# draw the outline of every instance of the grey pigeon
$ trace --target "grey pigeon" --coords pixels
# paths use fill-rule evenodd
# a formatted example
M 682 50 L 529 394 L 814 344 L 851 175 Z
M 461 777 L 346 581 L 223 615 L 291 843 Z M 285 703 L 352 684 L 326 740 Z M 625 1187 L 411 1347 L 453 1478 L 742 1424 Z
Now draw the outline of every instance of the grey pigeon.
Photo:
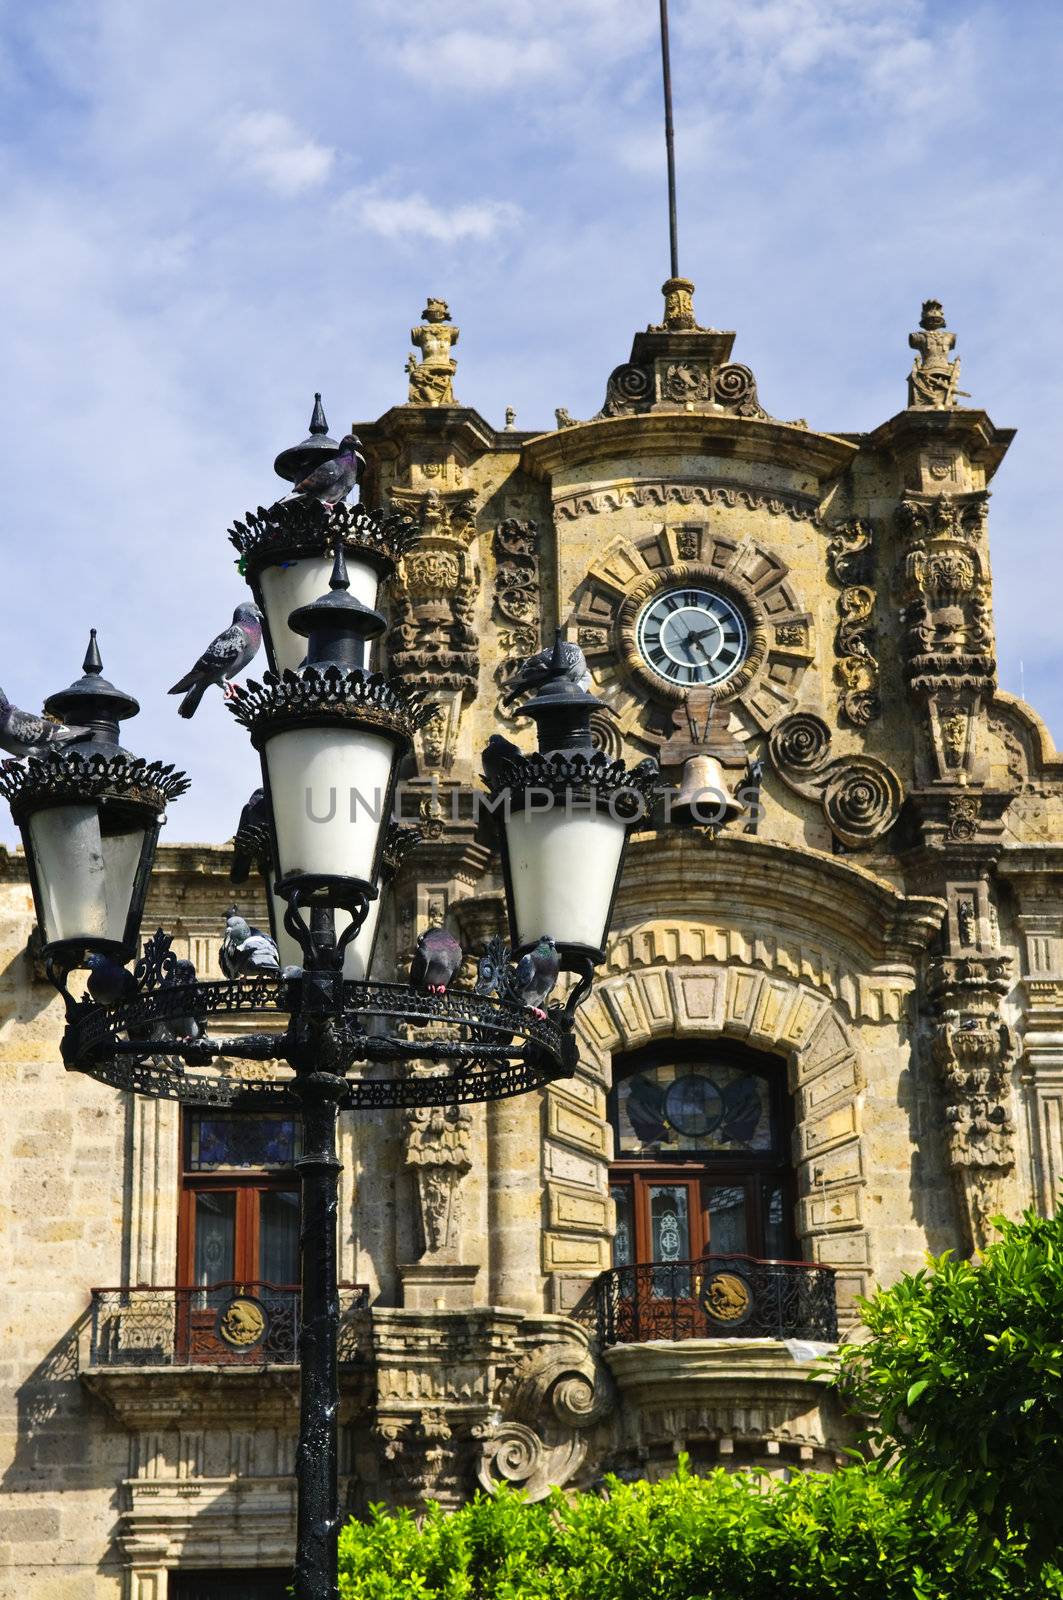
M 269 839 L 270 815 L 263 788 L 259 787 L 253 792 L 242 810 L 233 842 L 233 851 L 230 872 L 230 881 L 234 884 L 243 884 L 250 875 L 251 870 L 269 857 Z
M 135 997 L 139 991 L 133 974 L 110 956 L 94 951 L 86 957 L 85 964 L 90 973 L 87 983 L 88 994 L 98 1004 L 109 1008 Z
M 220 964 L 226 977 L 230 980 L 280 971 L 278 946 L 270 936 L 253 927 L 234 910 L 227 917 L 226 928 L 219 955 Z
M 166 1025 L 172 1037 L 196 1039 L 203 1033 L 202 1023 L 204 1019 L 193 1014 L 170 1017 Z M 179 988 L 193 986 L 197 981 L 196 969 L 192 961 L 187 959 L 179 959 L 175 964 L 171 978 L 166 986 Z
M 340 443 L 338 456 L 321 464 L 295 485 L 294 495 L 314 498 L 331 509 L 344 501 L 360 481 L 365 469 L 366 461 L 360 441 L 355 434 L 346 434 Z
M 71 727 L 49 719 L 41 715 L 28 713 L 14 706 L 0 688 L 0 748 L 17 757 L 40 757 L 50 748 L 60 747 L 87 736 L 89 731 L 88 727 Z
M 552 644 L 524 660 L 512 681 L 504 691 L 503 700 L 507 703 L 525 693 L 536 690 L 547 678 L 551 669 L 555 648 Z M 561 640 L 560 645 L 561 658 L 566 668 L 566 675 L 576 687 L 585 692 L 589 692 L 593 681 L 582 649 L 574 642 Z
M 460 967 L 463 954 L 461 946 L 453 936 L 441 928 L 429 928 L 419 937 L 410 968 L 410 982 L 413 987 L 435 994 L 443 994 Z
M 555 941 L 549 936 L 543 935 L 533 949 L 522 956 L 517 964 L 515 980 L 515 987 L 518 998 L 538 1016 L 545 1019 L 546 1013 L 543 1006 L 556 984 L 560 969 L 560 962 Z
M 524 754 L 515 743 L 498 734 L 491 734 L 482 753 L 482 767 L 485 778 L 493 785 L 501 780 L 506 765 L 516 759 L 521 760 Z
M 191 670 L 168 691 L 172 694 L 184 693 L 185 697 L 178 708 L 181 717 L 190 718 L 195 714 L 206 688 L 213 684 L 222 685 L 227 699 L 233 693 L 228 681 L 246 668 L 259 650 L 262 640 L 262 615 L 257 606 L 248 601 L 236 607 L 231 626 L 215 638 L 199 658 Z

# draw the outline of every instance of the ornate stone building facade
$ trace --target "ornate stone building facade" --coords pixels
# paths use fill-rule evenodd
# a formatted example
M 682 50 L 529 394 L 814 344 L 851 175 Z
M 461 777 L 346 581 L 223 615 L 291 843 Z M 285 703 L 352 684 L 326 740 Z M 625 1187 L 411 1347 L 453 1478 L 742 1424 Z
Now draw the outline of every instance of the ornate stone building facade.
M 1052 1206 L 1063 1171 L 1063 764 L 1033 710 L 996 687 L 987 508 L 990 482 L 1012 438 L 964 395 L 940 305 L 924 306 L 905 408 L 869 434 L 823 433 L 767 414 L 750 370 L 731 359 L 733 336 L 696 325 L 691 284 L 670 280 L 663 323 L 637 335 L 596 416 L 540 435 L 495 428 L 454 397 L 456 331 L 444 302 L 431 299 L 412 337 L 408 400 L 359 429 L 371 465 L 362 498 L 403 507 L 423 530 L 386 593 L 391 661 L 433 691 L 443 713 L 423 734 L 402 800 L 422 839 L 400 867 L 382 921 L 381 956 L 396 960 L 428 925 L 446 922 L 473 955 L 500 926 L 503 892 L 489 827 L 475 812 L 476 755 L 492 731 L 531 743 L 507 695 L 518 662 L 560 628 L 583 649 L 600 698 L 596 738 L 607 753 L 657 757 L 674 785 L 707 757 L 745 808 L 722 826 L 646 826 L 630 848 L 606 967 L 580 1017 L 580 1070 L 539 1096 L 454 1111 L 345 1118 L 342 1222 L 344 1475 L 349 1504 L 458 1502 L 479 1484 L 590 1485 L 605 1471 L 661 1474 L 685 1448 L 697 1464 L 830 1465 L 850 1435 L 813 1362 L 833 1320 L 851 1326 L 856 1297 L 943 1249 L 977 1250 L 996 1211 Z M 119 1096 L 59 1066 L 60 1005 L 33 963 L 31 899 L 21 856 L 0 856 L 0 1057 L 6 1135 L 0 1157 L 4 1251 L 0 1591 L 32 1600 L 173 1600 L 268 1593 L 293 1550 L 294 1269 L 296 1127 L 274 1118 L 248 1125 Z M 228 849 L 190 845 L 161 850 L 145 927 L 166 926 L 203 974 L 213 975 L 230 887 Z M 271 1285 L 269 1341 L 221 1340 L 210 1288 L 218 1281 Z

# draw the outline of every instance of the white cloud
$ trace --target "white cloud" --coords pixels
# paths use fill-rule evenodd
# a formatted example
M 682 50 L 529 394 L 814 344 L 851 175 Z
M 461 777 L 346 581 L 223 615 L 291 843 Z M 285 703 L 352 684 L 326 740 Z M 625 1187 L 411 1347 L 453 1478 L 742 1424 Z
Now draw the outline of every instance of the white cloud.
M 334 163 L 335 151 L 303 135 L 289 117 L 276 111 L 245 112 L 229 130 L 228 145 L 237 165 L 261 179 L 276 192 L 285 196 L 293 196 L 306 190 L 320 187 L 327 179 Z
M 502 92 L 531 79 L 540 79 L 558 71 L 562 62 L 556 42 L 546 38 L 511 37 L 468 29 L 455 29 L 434 37 L 428 46 L 414 40 L 402 46 L 398 53 L 399 63 L 410 76 L 421 82 L 453 92 L 457 88 L 486 92 Z
M 487 241 L 516 224 L 522 215 L 519 207 L 509 202 L 489 201 L 471 201 L 444 207 L 437 205 L 418 192 L 402 195 L 387 195 L 373 190 L 351 191 L 340 203 L 343 210 L 351 212 L 360 225 L 385 238 L 394 239 L 422 238 L 449 244 L 465 240 Z

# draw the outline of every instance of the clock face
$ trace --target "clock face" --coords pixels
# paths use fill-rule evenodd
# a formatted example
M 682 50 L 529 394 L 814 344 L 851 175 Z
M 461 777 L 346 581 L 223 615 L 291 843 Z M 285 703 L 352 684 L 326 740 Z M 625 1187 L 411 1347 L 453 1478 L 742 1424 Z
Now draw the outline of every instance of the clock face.
M 745 622 L 735 607 L 718 594 L 699 588 L 675 588 L 656 595 L 644 608 L 637 625 L 638 648 L 644 660 L 655 675 L 674 685 L 713 685 L 727 680 L 738 668 L 746 657 L 748 638 Z

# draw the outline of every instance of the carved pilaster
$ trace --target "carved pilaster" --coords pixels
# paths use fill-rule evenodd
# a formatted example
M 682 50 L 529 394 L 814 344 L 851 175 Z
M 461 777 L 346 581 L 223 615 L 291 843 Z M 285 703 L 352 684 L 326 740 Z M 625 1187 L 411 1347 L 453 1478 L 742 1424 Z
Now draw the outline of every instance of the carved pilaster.
M 925 782 L 958 784 L 983 781 L 985 774 L 985 753 L 979 746 L 979 719 L 983 701 L 991 695 L 996 680 L 988 559 L 985 547 L 985 494 L 912 495 L 900 504 L 899 521 L 905 544 L 900 582 L 906 671 L 911 694 L 923 706 L 929 756 L 921 776 Z
M 466 1105 L 412 1108 L 407 1114 L 406 1139 L 406 1165 L 413 1169 L 416 1180 L 422 1227 L 424 1254 L 456 1261 L 460 1248 L 462 1215 L 460 1189 L 461 1181 L 472 1165 L 471 1144 L 472 1114 Z
M 423 494 L 395 487 L 391 498 L 419 520 L 422 532 L 415 548 L 404 557 L 386 590 L 394 623 L 389 642 L 390 665 L 408 682 L 429 689 L 440 707 L 439 714 L 418 736 L 418 753 L 423 770 L 449 771 L 453 763 L 462 708 L 476 694 L 479 666 L 478 638 L 475 615 L 481 576 L 470 550 L 476 535 L 472 491 L 431 489 Z
M 990 1235 L 989 1219 L 1003 1207 L 1005 1180 L 1015 1165 L 1015 1134 L 1010 1091 L 1010 1068 L 1014 1051 L 1012 1032 L 999 1014 L 1000 1000 L 1010 986 L 1010 956 L 995 952 L 938 958 L 929 964 L 926 989 L 936 1024 L 931 1051 L 942 1085 L 947 1154 L 971 1251 L 983 1249 Z M 965 932 L 962 896 L 957 898 L 954 913 L 958 928 Z M 978 937 L 973 925 L 969 936 Z
M 500 624 L 499 641 L 503 655 L 495 674 L 500 692 L 498 713 L 509 719 L 513 712 L 504 705 L 505 692 L 522 660 L 535 653 L 540 647 L 539 622 L 541 603 L 539 560 L 539 532 L 536 523 L 507 519 L 496 526 L 493 543 L 496 566 L 494 589 L 494 616 Z
M 827 547 L 831 576 L 841 589 L 837 603 L 839 620 L 835 638 L 836 650 L 835 676 L 843 690 L 840 709 L 843 716 L 855 726 L 865 726 L 880 715 L 879 674 L 874 616 L 876 594 L 873 584 L 873 529 L 870 522 L 854 519 L 836 526 Z

